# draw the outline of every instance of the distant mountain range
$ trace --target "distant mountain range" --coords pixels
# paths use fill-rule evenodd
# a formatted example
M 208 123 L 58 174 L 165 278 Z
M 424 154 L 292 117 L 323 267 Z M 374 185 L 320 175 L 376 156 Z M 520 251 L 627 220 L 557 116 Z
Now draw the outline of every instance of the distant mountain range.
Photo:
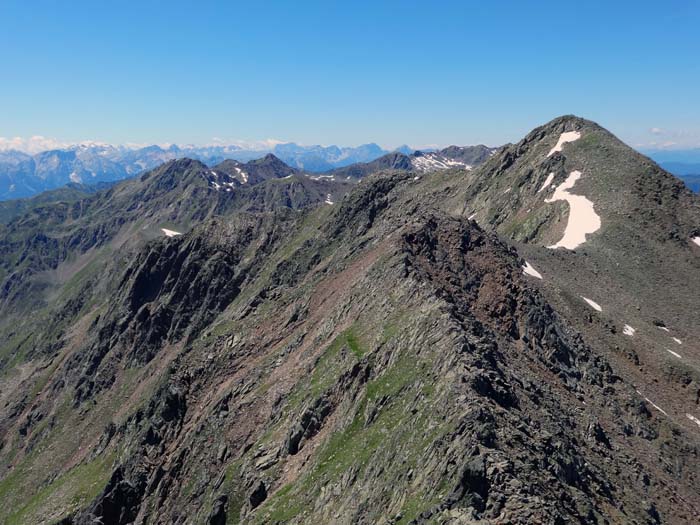
M 691 149 L 687 150 L 656 150 L 642 151 L 646 154 L 666 170 L 682 179 L 689 188 L 696 193 L 700 192 L 700 149 Z
M 666 162 L 660 162 L 660 165 L 666 170 L 682 179 L 689 188 L 696 193 L 700 192 L 700 163 Z
M 692 148 L 688 149 L 641 149 L 641 152 L 659 163 L 674 162 L 690 164 L 700 164 L 700 148 Z
M 86 143 L 65 148 L 29 154 L 15 150 L 0 151 L 0 201 L 28 197 L 69 184 L 90 185 L 116 181 L 135 176 L 171 160 L 182 158 L 192 158 L 213 167 L 228 159 L 243 162 L 259 159 L 271 154 L 292 168 L 305 172 L 324 173 L 356 178 L 381 170 L 390 169 L 422 171 L 479 165 L 496 150 L 483 145 L 466 147 L 450 146 L 439 151 L 423 150 L 418 152 L 406 145 L 389 151 L 372 142 L 355 147 L 323 146 L 303 146 L 293 143 L 284 143 L 256 149 L 249 149 L 235 145 L 207 146 L 150 146 L 135 148 L 94 143 Z M 647 151 L 649 156 L 670 172 L 678 176 L 695 192 L 700 192 L 700 150 L 674 151 Z
M 155 145 L 135 149 L 124 147 L 90 143 L 67 148 L 41 152 L 32 155 L 14 150 L 0 151 L 0 200 L 28 197 L 69 184 L 92 184 L 121 180 L 154 168 L 170 160 L 182 158 L 191 158 L 212 166 L 228 159 L 244 162 L 261 158 L 271 153 L 292 168 L 310 172 L 325 172 L 359 163 L 368 163 L 391 153 L 376 144 L 372 143 L 354 147 L 324 146 L 302 146 L 292 143 L 278 144 L 266 149 L 246 149 L 235 145 L 219 146 L 176 146 L 163 147 Z M 394 152 L 405 156 L 415 153 L 409 146 L 402 146 Z M 450 158 L 458 159 L 460 148 L 453 145 L 449 151 Z
M 322 173 L 307 172 L 290 166 L 270 152 L 263 157 L 243 162 L 233 159 L 226 159 L 216 164 L 209 162 L 209 167 L 200 161 L 187 158 L 171 160 L 156 168 L 167 174 L 173 172 L 166 167 L 174 163 L 181 167 L 195 162 L 197 166 L 198 182 L 219 193 L 234 194 L 265 182 L 279 181 L 298 184 L 306 191 L 313 186 L 313 198 L 320 198 L 330 205 L 337 195 L 345 193 L 348 186 L 352 186 L 362 178 L 381 172 L 407 172 L 424 173 L 458 169 L 469 171 L 489 159 L 498 150 L 484 146 L 452 147 L 433 152 L 415 152 L 408 155 L 398 152 L 389 153 L 371 162 L 359 163 Z M 119 181 L 106 181 L 83 183 L 72 181 L 65 185 L 30 197 L 0 201 L 0 226 L 21 215 L 54 203 L 73 203 L 98 192 L 119 184 Z M 297 201 L 303 205 L 308 204 L 308 196 L 295 191 L 280 197 L 287 205 L 293 207 Z M 143 181 L 150 179 L 150 169 L 138 177 L 126 177 L 130 179 L 138 178 Z M 165 177 L 159 184 L 169 186 L 176 182 Z M 126 179 L 122 184 L 132 182 Z

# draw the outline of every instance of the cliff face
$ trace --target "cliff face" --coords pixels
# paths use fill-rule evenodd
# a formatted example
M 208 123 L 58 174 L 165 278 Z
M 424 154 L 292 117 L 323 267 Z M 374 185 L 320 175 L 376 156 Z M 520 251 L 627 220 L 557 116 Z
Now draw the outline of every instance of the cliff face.
M 9 523 L 292 523 L 691 523 L 700 508 L 698 434 L 678 414 L 694 381 L 692 346 L 683 349 L 687 373 L 674 376 L 642 353 L 653 341 L 638 324 L 642 371 L 632 366 L 606 299 L 601 315 L 582 304 L 570 266 L 586 256 L 602 266 L 605 243 L 592 236 L 589 254 L 560 252 L 507 236 L 498 223 L 469 220 L 471 201 L 464 196 L 511 153 L 502 150 L 477 170 L 426 175 L 384 173 L 366 178 L 333 206 L 321 202 L 298 212 L 285 205 L 254 212 L 245 207 L 202 221 L 184 235 L 153 240 L 106 264 L 80 307 L 62 306 L 62 336 L 26 366 L 24 374 L 5 379 L 2 397 L 2 460 L 7 472 L 0 484 Z M 664 412 L 641 394 L 639 378 L 663 369 L 670 393 L 674 377 L 686 386 Z M 545 279 L 523 273 L 523 251 Z M 484 188 L 480 197 L 494 203 L 500 191 Z M 581 263 L 580 280 L 593 282 L 588 263 Z M 539 149 L 552 149 L 553 134 L 544 133 Z M 78 287 L 67 294 L 76 300 L 88 292 Z M 606 210 L 600 235 L 607 235 Z

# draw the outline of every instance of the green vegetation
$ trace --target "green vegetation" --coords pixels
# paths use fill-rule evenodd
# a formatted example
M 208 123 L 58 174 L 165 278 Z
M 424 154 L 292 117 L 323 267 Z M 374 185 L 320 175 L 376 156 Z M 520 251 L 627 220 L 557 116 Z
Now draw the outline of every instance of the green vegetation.
M 240 511 L 245 501 L 245 495 L 242 489 L 242 485 L 240 481 L 240 473 L 241 461 L 240 459 L 228 465 L 226 469 L 224 486 L 229 498 L 228 502 L 227 525 L 231 525 L 239 523 L 240 519 Z
M 352 356 L 353 363 L 360 359 L 367 353 L 367 349 L 360 343 L 359 330 L 354 324 L 337 336 L 331 343 L 318 360 L 309 381 L 300 383 L 289 396 L 288 407 L 293 408 L 299 407 L 304 400 L 315 400 L 333 385 L 344 371 L 348 369 L 347 363 L 343 364 L 338 358 L 341 348 L 347 348 Z
M 41 488 L 28 499 L 22 494 L 21 500 L 26 502 L 19 507 L 8 507 L 0 511 L 0 513 L 10 511 L 5 516 L 3 523 L 10 525 L 17 524 L 36 523 L 51 513 L 65 515 L 71 510 L 82 508 L 99 494 L 106 484 L 110 476 L 114 459 L 114 454 L 109 454 L 77 466 L 57 478 Z M 17 487 L 18 477 L 22 475 L 22 470 L 16 470 L 0 483 L 0 500 L 8 502 L 10 497 L 16 498 L 18 494 L 11 494 Z
M 430 403 L 435 390 L 432 386 L 426 388 L 422 383 L 430 371 L 429 355 L 418 360 L 412 353 L 403 353 L 384 373 L 367 383 L 363 393 L 356 403 L 352 420 L 346 427 L 332 434 L 323 445 L 311 470 L 295 482 L 284 486 L 272 496 L 258 516 L 258 521 L 266 523 L 285 523 L 309 510 L 321 487 L 338 480 L 347 471 L 354 468 L 359 478 L 370 463 L 376 460 L 386 464 L 389 471 L 396 473 L 396 469 L 407 468 L 393 463 L 392 456 L 400 452 L 410 469 L 416 464 L 425 447 L 437 437 L 447 431 L 446 424 L 429 425 L 430 410 L 421 411 L 416 417 L 405 409 L 416 397 L 416 387 L 423 397 L 423 403 Z M 306 391 L 312 400 L 333 383 L 339 372 L 339 350 L 345 345 L 358 358 L 366 353 L 359 341 L 357 325 L 337 336 L 318 362 Z M 404 516 L 414 516 L 426 508 L 424 500 L 417 494 L 405 507 Z M 384 326 L 381 339 L 389 338 L 391 333 L 399 333 L 398 324 Z M 374 410 L 377 415 L 368 421 L 368 414 Z
M 278 491 L 274 496 L 275 505 L 271 512 L 266 515 L 266 521 L 273 523 L 285 523 L 302 513 L 304 507 L 300 501 L 294 497 L 292 491 L 294 484 L 287 484 Z
M 364 354 L 364 351 L 361 347 L 357 337 L 354 332 L 352 327 L 344 332 L 345 338 L 345 342 L 350 349 L 358 358 L 362 358 Z

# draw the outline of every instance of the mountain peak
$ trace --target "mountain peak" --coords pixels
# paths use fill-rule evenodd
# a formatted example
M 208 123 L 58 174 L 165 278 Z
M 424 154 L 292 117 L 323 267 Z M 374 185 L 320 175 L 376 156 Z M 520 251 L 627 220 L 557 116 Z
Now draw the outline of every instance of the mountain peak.
M 204 169 L 206 169 L 206 165 L 199 160 L 186 157 L 180 157 L 182 158 L 173 159 L 165 162 L 159 166 L 151 170 L 150 173 L 158 172 L 183 171 L 194 167 Z
M 154 195 L 158 195 L 172 190 L 176 188 L 185 188 L 193 184 L 196 186 L 201 186 L 206 178 L 206 174 L 208 171 L 208 167 L 198 160 L 187 158 L 182 158 L 169 161 L 159 167 L 145 173 L 140 177 L 140 181 L 146 183 L 144 190 L 144 198 L 153 198 Z
M 201 161 L 194 159 L 183 157 L 184 158 L 174 159 L 166 162 L 160 166 L 148 172 L 144 173 L 141 177 L 142 182 L 155 175 L 169 175 L 175 173 L 181 173 L 189 171 L 193 169 L 204 170 L 208 169 Z
M 567 114 L 555 118 L 543 125 L 535 129 L 532 133 L 542 130 L 549 132 L 579 131 L 588 128 L 592 128 L 603 129 L 600 125 L 595 122 L 586 119 L 572 114 Z
M 235 179 L 242 184 L 254 185 L 269 179 L 282 178 L 297 173 L 297 170 L 289 166 L 272 153 L 268 153 L 264 157 L 244 163 L 228 159 L 214 166 L 212 171 L 215 173 L 224 174 Z
M 274 170 L 281 173 L 284 172 L 283 177 L 297 171 L 284 162 L 278 157 L 272 153 L 268 153 L 262 158 L 252 160 L 245 164 L 246 167 L 250 168 L 254 167 L 260 169 L 265 168 Z
M 268 162 L 268 163 L 272 162 L 282 164 L 286 166 L 288 166 L 282 160 L 273 153 L 269 153 L 257 161 L 258 162 Z M 256 162 L 256 161 L 255 160 L 251 162 Z

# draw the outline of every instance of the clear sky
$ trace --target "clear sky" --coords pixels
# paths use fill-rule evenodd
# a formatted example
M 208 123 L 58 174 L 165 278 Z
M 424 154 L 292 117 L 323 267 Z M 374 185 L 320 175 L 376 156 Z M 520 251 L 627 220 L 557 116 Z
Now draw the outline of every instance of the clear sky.
M 493 1 L 373 2 L 293 1 L 197 2 L 0 0 L 0 137 L 43 135 L 69 141 L 98 140 L 114 143 L 210 143 L 215 137 L 226 141 L 274 139 L 303 143 L 354 145 L 372 141 L 388 147 L 406 143 L 413 146 L 484 143 L 491 145 L 517 140 L 530 129 L 561 114 L 574 113 L 597 121 L 634 146 L 671 143 L 681 146 L 700 146 L 700 1 L 634 1 Z

